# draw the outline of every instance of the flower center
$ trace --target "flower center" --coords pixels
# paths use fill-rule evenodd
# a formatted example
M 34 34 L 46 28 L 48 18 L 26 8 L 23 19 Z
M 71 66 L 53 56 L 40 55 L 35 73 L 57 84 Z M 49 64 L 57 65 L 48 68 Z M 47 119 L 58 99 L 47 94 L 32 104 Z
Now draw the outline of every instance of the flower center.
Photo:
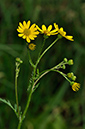
M 30 35 L 31 31 L 28 29 L 24 29 L 23 33 L 25 33 L 23 34 L 27 36 Z
M 45 35 L 49 35 L 51 33 L 47 30 L 45 30 L 44 33 Z

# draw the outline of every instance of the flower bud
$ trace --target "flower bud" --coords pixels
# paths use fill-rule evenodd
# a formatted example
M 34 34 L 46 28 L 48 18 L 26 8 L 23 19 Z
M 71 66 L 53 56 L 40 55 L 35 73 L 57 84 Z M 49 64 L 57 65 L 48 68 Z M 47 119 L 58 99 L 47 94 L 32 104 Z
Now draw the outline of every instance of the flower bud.
M 72 78 L 74 75 L 72 72 L 71 73 L 67 73 L 67 77 Z
M 20 60 L 19 56 L 18 58 L 17 56 L 16 61 L 19 62 Z
M 68 62 L 69 65 L 73 65 L 73 60 L 71 58 Z
M 76 76 L 73 76 L 72 79 L 74 82 L 76 80 Z
M 67 61 L 67 58 L 64 58 L 64 62 L 67 63 L 68 59 Z
M 66 68 L 64 64 L 62 67 L 64 70 Z
M 19 63 L 23 63 L 23 61 L 18 57 L 17 56 L 16 61 Z

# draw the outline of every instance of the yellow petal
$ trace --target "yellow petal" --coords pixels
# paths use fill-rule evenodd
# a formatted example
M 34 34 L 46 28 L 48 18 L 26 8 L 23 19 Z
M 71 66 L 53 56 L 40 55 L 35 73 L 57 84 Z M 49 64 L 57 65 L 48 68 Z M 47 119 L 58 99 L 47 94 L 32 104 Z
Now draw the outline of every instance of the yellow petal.
M 52 25 L 49 25 L 48 27 L 48 31 L 51 31 L 52 29 Z
M 59 30 L 63 32 L 63 28 L 61 27 Z
M 41 32 L 43 31 L 36 25 L 36 28 Z
M 68 36 L 68 35 L 65 37 L 72 39 L 74 37 L 72 36 Z
M 73 36 L 65 36 L 68 40 L 73 41 L 74 41 Z
M 55 23 L 54 22 L 54 26 L 56 30 L 57 32 L 58 30 L 59 29 L 57 24 Z
M 19 29 L 16 30 L 21 33 L 23 32 L 23 31 Z
M 55 29 L 50 32 L 53 33 L 54 33 L 58 30 Z
M 32 36 L 35 38 L 38 36 L 34 35 Z
M 34 25 L 31 25 L 30 29 L 35 29 L 33 28 L 37 25 L 36 24 L 32 24 Z
M 24 35 L 22 34 L 18 34 L 19 37 L 22 37 Z
M 29 20 L 27 23 L 27 28 L 29 28 L 31 23 Z
M 21 38 L 25 39 L 26 37 L 26 35 L 22 35 L 24 36 Z
M 34 27 L 32 31 L 37 31 L 37 30 L 36 26 L 35 29 Z
M 26 25 L 26 21 L 23 21 L 24 28 Z
M 30 41 L 29 37 L 26 37 L 26 40 L 29 44 L 30 42 Z
M 64 38 L 66 36 L 66 32 L 62 30 L 64 29 L 61 27 L 58 31 Z
M 18 28 L 19 30 L 23 30 L 22 29 L 19 25 Z
M 40 34 L 39 33 L 37 30 L 36 32 L 32 33 L 36 35 L 36 34 Z
M 21 22 L 19 22 L 20 27 L 23 28 L 23 26 Z
M 51 35 L 57 35 L 59 33 L 57 32 L 55 33 L 51 33 Z
M 66 32 L 64 30 L 63 33 L 64 37 L 66 34 Z
M 45 31 L 46 30 L 46 26 L 44 25 L 42 25 L 42 30 Z

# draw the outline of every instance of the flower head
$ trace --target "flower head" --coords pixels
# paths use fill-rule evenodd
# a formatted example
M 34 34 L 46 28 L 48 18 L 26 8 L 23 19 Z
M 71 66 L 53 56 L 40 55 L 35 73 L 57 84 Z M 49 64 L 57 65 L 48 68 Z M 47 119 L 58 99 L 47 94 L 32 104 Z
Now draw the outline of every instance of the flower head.
M 18 36 L 24 38 L 22 39 L 26 39 L 27 42 L 30 43 L 30 40 L 34 40 L 37 36 L 39 33 L 37 30 L 36 25 L 37 24 L 34 24 L 30 26 L 30 22 L 29 20 L 26 24 L 26 21 L 23 21 L 23 25 L 20 21 L 19 24 L 17 31 L 21 34 L 18 34 Z
M 45 25 L 42 25 L 42 29 L 41 29 L 36 25 L 37 28 L 41 33 L 46 35 L 49 36 L 58 34 L 57 30 L 58 32 L 58 29 L 56 27 L 53 31 L 52 29 L 52 25 L 49 25 L 47 29 Z
M 28 46 L 30 50 L 35 50 L 36 45 L 32 43 L 31 42 Z
M 72 88 L 73 91 L 78 91 L 80 88 L 80 83 L 74 82 L 73 81 Z
M 57 24 L 55 23 L 54 22 L 54 27 L 58 29 L 58 32 L 61 36 L 66 38 L 67 39 L 71 41 L 74 41 L 73 36 L 66 35 L 66 33 L 63 29 L 62 27 L 59 29 Z

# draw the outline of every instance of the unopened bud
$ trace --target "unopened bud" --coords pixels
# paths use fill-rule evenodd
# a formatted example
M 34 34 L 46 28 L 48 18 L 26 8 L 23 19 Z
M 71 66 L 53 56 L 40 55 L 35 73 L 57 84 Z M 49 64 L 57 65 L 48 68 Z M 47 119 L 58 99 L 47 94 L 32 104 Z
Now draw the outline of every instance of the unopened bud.
M 67 58 L 64 58 L 64 62 L 67 63 L 68 59 L 67 61 Z
M 76 80 L 76 76 L 73 76 L 72 79 L 74 82 Z
M 73 65 L 73 60 L 71 58 L 68 62 L 69 65 Z
M 67 77 L 72 78 L 74 75 L 72 72 L 71 73 L 67 73 Z
M 16 59 L 17 62 L 22 63 L 24 62 L 18 57 Z
M 64 64 L 62 67 L 64 70 L 66 68 Z

